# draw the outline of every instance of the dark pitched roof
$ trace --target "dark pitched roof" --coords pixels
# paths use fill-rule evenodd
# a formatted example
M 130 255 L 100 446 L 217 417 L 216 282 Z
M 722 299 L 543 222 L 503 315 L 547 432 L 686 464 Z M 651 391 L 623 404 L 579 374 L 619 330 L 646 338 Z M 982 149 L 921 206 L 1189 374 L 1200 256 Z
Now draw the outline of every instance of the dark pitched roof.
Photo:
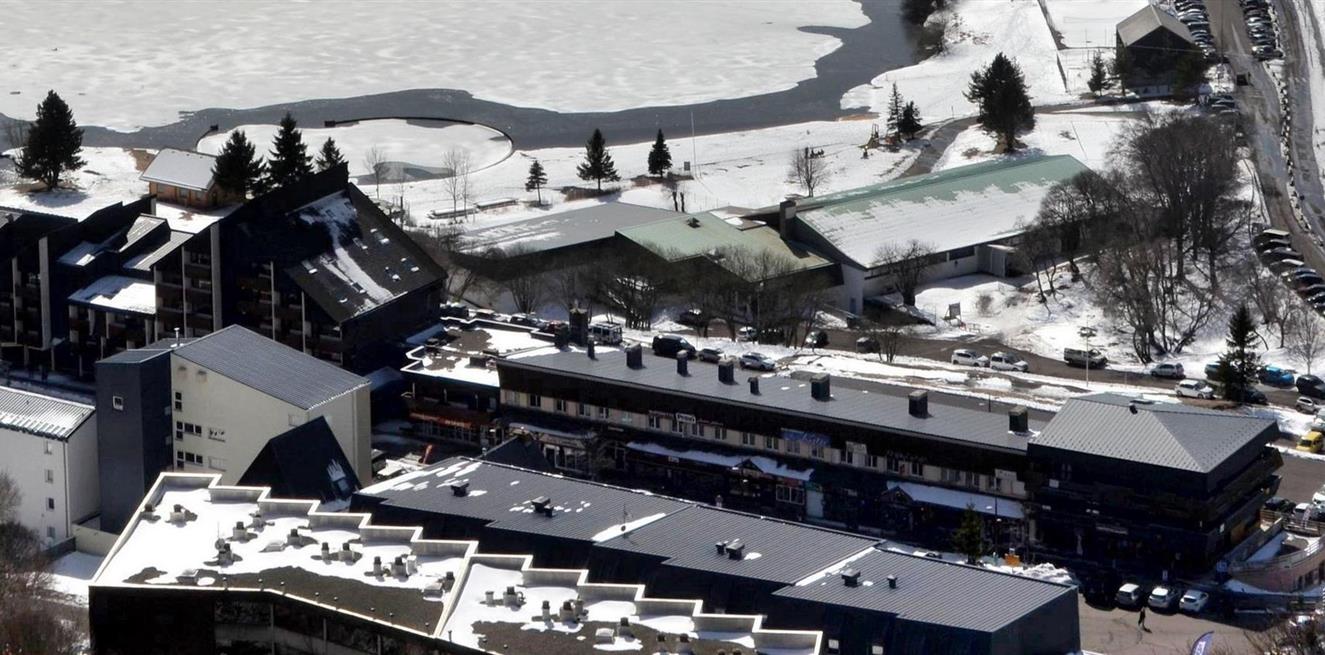
M 1031 439 L 1032 446 L 1058 449 L 1188 471 L 1209 473 L 1251 441 L 1266 443 L 1278 431 L 1275 420 L 1237 415 L 1180 404 L 1135 402 L 1123 396 L 1104 393 L 1069 400 L 1041 432 Z
M 156 357 L 169 354 L 172 350 L 167 346 L 159 345 L 165 343 L 160 341 L 151 346 L 129 350 L 125 350 L 100 360 L 96 364 L 138 364 Z
M 736 385 L 719 382 L 715 367 L 693 362 L 690 376 L 677 375 L 674 360 L 645 354 L 643 367 L 636 369 L 627 368 L 624 352 L 617 350 L 599 349 L 595 358 L 589 358 L 584 353 L 568 351 L 497 361 L 498 371 L 515 368 L 539 370 L 591 380 L 607 380 L 618 384 L 769 409 L 782 413 L 789 413 L 862 425 L 869 429 L 885 429 L 929 438 L 960 442 L 1013 451 L 1026 451 L 1026 437 L 1009 432 L 1007 415 L 929 402 L 929 417 L 919 418 L 909 415 L 907 398 L 847 388 L 836 388 L 830 401 L 812 399 L 808 382 L 786 378 L 761 379 L 761 392 L 757 395 L 750 393 L 743 374 Z M 1031 421 L 1032 430 L 1038 427 L 1037 421 Z
M 0 261 L 7 260 L 44 236 L 61 229 L 79 223 L 76 218 L 32 211 L 24 209 L 0 207 Z
M 380 211 L 371 200 L 351 185 L 340 192 L 329 195 L 291 212 L 288 218 L 290 228 L 286 243 L 302 241 L 312 246 L 307 235 L 314 229 L 323 235 L 317 248 L 290 248 L 300 259 L 286 266 L 285 271 L 305 293 L 335 320 L 341 321 L 377 308 L 407 293 L 433 284 L 446 275 L 439 265 L 402 230 Z
M 893 615 L 907 620 L 986 632 L 994 631 L 1065 595 L 1075 596 L 1076 589 L 1070 586 L 923 557 L 877 549 L 810 582 L 781 589 L 774 595 L 852 608 L 862 608 Z M 859 586 L 848 587 L 840 575 L 841 568 L 851 568 L 859 573 Z M 897 588 L 889 588 L 887 578 L 891 575 L 897 578 Z
M 1158 29 L 1166 29 L 1191 44 L 1195 44 L 1188 27 L 1172 15 L 1151 4 L 1147 5 L 1121 21 L 1116 28 L 1117 35 L 1124 45 L 1131 45 Z
M 237 483 L 242 486 L 270 486 L 274 494 L 281 497 L 317 499 L 325 502 L 346 501 L 361 487 L 350 464 L 324 417 L 317 418 L 271 438 L 255 458 Z
M 338 396 L 369 384 L 368 380 L 236 325 L 231 326 L 184 344 L 174 349 L 176 355 L 271 396 L 304 409 L 309 409 Z
M 791 584 L 873 546 L 878 540 L 860 536 L 705 506 L 695 506 L 650 523 L 600 544 L 604 548 L 634 552 L 659 557 L 669 566 L 717 573 L 786 584 Z M 744 545 L 744 557 L 736 560 L 717 552 L 716 543 L 735 541 Z
M 691 503 L 604 485 L 570 479 L 464 457 L 457 457 L 446 460 L 420 472 L 385 481 L 363 489 L 361 495 L 383 498 L 386 505 L 487 521 L 490 527 L 519 532 L 552 535 L 568 539 L 590 542 L 619 524 L 644 517 L 681 511 Z M 535 513 L 529 501 L 539 497 L 548 498 L 555 509 L 552 517 Z M 459 480 L 469 482 L 467 496 L 457 496 L 448 485 Z

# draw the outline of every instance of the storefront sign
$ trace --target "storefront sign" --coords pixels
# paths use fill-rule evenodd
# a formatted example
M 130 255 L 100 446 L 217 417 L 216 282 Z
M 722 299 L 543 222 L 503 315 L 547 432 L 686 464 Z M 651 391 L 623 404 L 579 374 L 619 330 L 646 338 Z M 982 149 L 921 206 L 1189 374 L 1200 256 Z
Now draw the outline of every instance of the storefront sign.
M 830 445 L 830 440 L 828 436 L 820 433 L 788 429 L 784 427 L 781 431 L 781 438 L 787 440 L 807 443 L 813 446 L 826 447 Z

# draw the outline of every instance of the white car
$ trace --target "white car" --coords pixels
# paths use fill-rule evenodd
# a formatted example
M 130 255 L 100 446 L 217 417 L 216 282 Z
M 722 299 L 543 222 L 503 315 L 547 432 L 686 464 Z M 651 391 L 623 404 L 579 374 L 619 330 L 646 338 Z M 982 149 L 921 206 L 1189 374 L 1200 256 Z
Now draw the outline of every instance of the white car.
M 998 352 L 990 356 L 988 365 L 991 369 L 1005 371 L 1010 371 L 1029 372 L 1029 364 L 1012 353 Z
M 1155 586 L 1148 597 L 1147 604 L 1152 608 L 1162 610 L 1171 610 L 1179 601 L 1180 594 L 1177 589 L 1165 586 Z
M 751 369 L 763 371 L 772 371 L 776 369 L 776 362 L 770 357 L 758 352 L 748 352 L 742 354 L 739 359 L 739 364 L 742 369 Z
M 989 359 L 972 350 L 966 349 L 957 349 L 953 351 L 950 362 L 954 364 L 985 367 L 989 366 Z
M 1179 606 L 1182 611 L 1194 614 L 1202 612 L 1208 603 L 1209 599 L 1209 594 L 1203 591 L 1192 589 L 1183 594 L 1179 602 Z
M 1115 595 L 1115 600 L 1118 605 L 1125 607 L 1137 607 L 1143 603 L 1143 591 L 1139 585 L 1128 582 L 1120 586 Z
M 737 329 L 737 341 L 754 341 L 757 335 L 755 328 L 749 326 L 745 326 Z
M 1208 384 L 1200 380 L 1188 379 L 1180 382 L 1175 386 L 1175 392 L 1177 396 L 1201 399 L 1214 399 L 1214 389 Z
M 1318 507 L 1325 506 L 1325 486 L 1323 486 L 1315 492 L 1312 497 L 1312 504 Z

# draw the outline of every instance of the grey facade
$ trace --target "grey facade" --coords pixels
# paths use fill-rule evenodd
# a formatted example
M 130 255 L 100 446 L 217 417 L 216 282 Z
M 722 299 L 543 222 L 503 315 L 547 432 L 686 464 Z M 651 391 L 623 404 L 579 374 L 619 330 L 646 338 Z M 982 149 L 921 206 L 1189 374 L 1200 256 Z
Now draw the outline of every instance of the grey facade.
M 101 530 L 114 533 L 122 529 L 160 473 L 173 470 L 170 349 L 140 349 L 125 352 L 98 362 L 96 374 L 99 381 L 96 397 L 101 504 Z

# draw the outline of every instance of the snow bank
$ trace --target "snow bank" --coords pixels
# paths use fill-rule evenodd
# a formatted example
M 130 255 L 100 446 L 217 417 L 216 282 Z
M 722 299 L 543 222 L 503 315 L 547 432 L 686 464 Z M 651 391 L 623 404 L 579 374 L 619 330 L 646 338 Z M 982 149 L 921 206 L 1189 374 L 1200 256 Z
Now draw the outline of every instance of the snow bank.
M 314 11 L 308 4 L 213 0 L 165 3 L 137 0 L 119 3 L 20 3 L 5 10 L 10 25 L 34 27 L 7 30 L 5 47 L 9 60 L 27 62 L 26 66 L 8 69 L 0 113 L 30 120 L 47 89 L 59 89 L 81 122 L 126 130 L 174 122 L 184 112 L 210 107 L 254 107 L 304 99 L 348 97 L 419 88 L 462 89 L 481 99 L 563 111 L 610 111 L 655 105 L 680 105 L 780 91 L 814 76 L 813 62 L 841 45 L 835 37 L 799 30 L 802 26 L 859 27 L 868 20 L 856 3 L 845 0 L 769 3 L 764 0 L 716 2 L 589 2 L 566 0 L 534 2 L 321 2 Z
M 1037 114 L 1035 129 L 1020 138 L 1026 147 L 1010 157 L 993 153 L 996 141 L 978 127 L 973 126 L 960 133 L 935 165 L 935 171 L 997 159 L 1020 158 L 1047 155 L 1070 155 L 1094 169 L 1099 170 L 1107 167 L 1110 151 L 1115 141 L 1133 119 L 1125 114 L 1107 113 L 1096 114 L 1073 113 L 1069 114 Z
M 141 172 L 133 155 L 129 150 L 121 148 L 102 148 L 84 147 L 80 155 L 87 163 L 82 169 L 62 176 L 62 188 L 52 192 L 29 192 L 28 188 L 40 188 L 40 184 L 33 184 L 18 178 L 11 169 L 0 169 L 0 206 L 26 209 L 83 219 L 92 213 L 116 202 L 132 202 L 148 192 L 148 184 L 138 179 Z

